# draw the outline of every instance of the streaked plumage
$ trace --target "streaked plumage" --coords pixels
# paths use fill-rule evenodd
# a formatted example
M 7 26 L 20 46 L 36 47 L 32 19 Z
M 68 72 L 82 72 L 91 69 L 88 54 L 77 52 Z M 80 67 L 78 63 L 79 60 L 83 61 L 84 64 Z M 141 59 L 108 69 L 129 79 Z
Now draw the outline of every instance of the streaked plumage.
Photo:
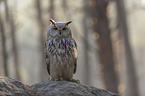
M 46 49 L 45 49 L 47 69 L 50 76 L 52 80 L 62 80 L 75 81 L 75 79 L 73 79 L 73 74 L 76 73 L 77 61 L 77 45 L 75 41 L 72 37 L 72 34 L 70 29 L 68 25 L 68 24 L 72 22 L 63 23 L 61 22 L 56 22 L 52 20 L 49 20 L 53 23 L 49 26 L 47 34 Z

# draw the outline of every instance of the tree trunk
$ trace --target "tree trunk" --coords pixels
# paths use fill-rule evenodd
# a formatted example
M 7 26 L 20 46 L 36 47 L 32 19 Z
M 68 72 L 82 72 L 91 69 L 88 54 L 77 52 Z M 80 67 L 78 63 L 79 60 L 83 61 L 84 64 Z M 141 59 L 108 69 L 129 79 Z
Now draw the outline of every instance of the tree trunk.
M 125 51 L 127 66 L 128 82 L 129 85 L 128 86 L 129 94 L 126 96 L 139 96 L 139 93 L 137 81 L 137 77 L 135 67 L 134 61 L 131 48 L 129 39 L 128 30 L 126 18 L 125 6 L 124 5 L 124 0 L 116 0 L 117 9 L 118 19 L 119 26 L 119 30 L 123 39 L 124 47 L 125 47 Z
M 8 59 L 6 49 L 6 45 L 5 32 L 3 24 L 4 26 L 4 24 L 2 20 L 1 15 L 0 16 L 0 29 L 1 35 L 0 35 L 2 39 L 2 50 L 3 58 L 4 70 L 5 76 L 9 76 L 8 63 Z
M 8 7 L 7 0 L 4 0 L 5 13 L 6 19 L 6 23 L 7 27 L 6 25 L 7 29 L 5 30 L 4 22 L 2 21 L 2 17 L 1 19 L 1 23 L 2 37 L 3 37 L 2 39 L 2 43 L 4 50 L 3 48 L 4 53 L 3 51 L 4 64 L 5 74 L 7 76 L 9 76 L 8 63 L 8 56 L 6 48 L 6 34 L 9 29 L 9 21 L 8 23 L 9 19 L 9 12 Z
M 4 0 L 4 6 L 5 4 L 4 8 L 5 6 L 5 10 L 6 14 L 5 12 L 6 20 L 9 21 L 9 13 L 7 0 Z
M 66 14 L 68 6 L 67 5 L 67 1 L 66 0 L 62 0 L 62 7 L 65 13 Z
M 50 0 L 50 10 L 49 8 L 50 12 L 50 17 L 51 19 L 55 19 L 54 15 L 55 17 L 54 12 L 54 1 L 56 0 Z
M 113 53 L 112 44 L 109 27 L 108 20 L 106 12 L 106 9 L 108 4 L 108 0 L 93 0 L 92 4 L 93 8 L 93 13 L 94 29 L 96 33 L 97 33 L 99 37 L 97 42 L 98 42 L 99 49 L 100 61 L 102 65 L 102 69 L 104 76 L 105 83 L 107 90 L 118 93 L 118 79 L 115 69 L 114 55 Z
M 40 50 L 41 54 L 40 53 L 41 58 L 40 65 L 40 76 L 41 80 L 43 80 L 47 78 L 46 73 L 46 69 L 45 71 L 46 68 L 44 60 L 44 37 L 45 39 L 44 34 L 44 27 L 43 29 L 44 24 L 42 18 L 42 14 L 41 1 L 40 0 L 36 0 L 36 4 L 37 14 L 38 25 L 39 31 L 40 32 L 39 36 L 40 44 L 39 42 L 40 46 L 39 44 L 40 48 L 39 46 Z
M 89 17 L 88 12 L 89 14 L 89 1 L 87 0 L 85 0 L 83 6 L 84 4 L 84 16 L 82 21 L 84 36 L 84 40 L 82 37 L 82 40 L 84 44 L 83 51 L 84 49 L 84 66 L 85 68 L 84 77 L 85 75 L 84 80 L 85 84 L 89 84 L 88 85 L 91 83 L 90 80 L 91 76 L 90 78 L 90 69 L 89 62 L 88 49 L 89 49 L 88 42 L 89 42 L 88 39 L 88 32 L 89 34 L 88 25 L 87 27 L 88 22 L 87 21 Z
M 5 8 L 5 10 L 6 14 L 5 12 L 6 20 L 6 26 L 7 30 L 6 28 L 6 34 L 7 32 L 11 34 L 12 38 L 12 42 L 11 40 L 12 44 L 12 49 L 14 57 L 15 71 L 16 77 L 19 81 L 20 79 L 20 74 L 19 67 L 19 63 L 18 56 L 19 58 L 18 53 L 18 51 L 17 46 L 15 33 L 16 29 L 15 27 L 16 27 L 14 23 L 13 13 L 11 11 L 11 18 L 10 16 L 9 7 L 8 9 L 8 4 L 7 0 L 4 0 Z
M 12 48 L 14 56 L 15 72 L 17 80 L 20 80 L 20 76 L 19 63 L 19 57 L 18 54 L 19 56 L 18 51 L 16 40 L 16 33 L 15 35 L 16 30 L 16 26 L 15 25 L 13 16 L 11 16 L 10 21 L 11 29 L 12 43 Z M 13 14 L 12 13 L 12 15 L 13 15 Z

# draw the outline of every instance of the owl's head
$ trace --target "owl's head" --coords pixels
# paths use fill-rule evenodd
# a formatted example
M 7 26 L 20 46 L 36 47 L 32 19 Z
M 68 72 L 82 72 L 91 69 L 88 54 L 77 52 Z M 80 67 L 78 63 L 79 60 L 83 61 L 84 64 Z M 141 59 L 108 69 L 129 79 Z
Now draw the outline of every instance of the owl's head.
M 48 29 L 47 37 L 50 38 L 57 38 L 55 37 L 62 38 L 71 38 L 72 37 L 71 30 L 69 26 L 69 23 L 70 25 L 71 21 L 65 23 L 63 22 L 55 22 L 55 21 L 51 19 L 50 21 L 51 23 Z

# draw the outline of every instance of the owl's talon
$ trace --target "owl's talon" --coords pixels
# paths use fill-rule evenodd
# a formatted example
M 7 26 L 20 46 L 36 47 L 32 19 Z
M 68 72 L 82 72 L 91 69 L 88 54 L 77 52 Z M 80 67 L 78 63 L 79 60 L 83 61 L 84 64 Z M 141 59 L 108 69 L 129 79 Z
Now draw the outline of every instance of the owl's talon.
M 59 79 L 54 79 L 54 81 L 59 81 Z
M 80 80 L 72 79 L 71 81 L 73 82 L 80 83 Z

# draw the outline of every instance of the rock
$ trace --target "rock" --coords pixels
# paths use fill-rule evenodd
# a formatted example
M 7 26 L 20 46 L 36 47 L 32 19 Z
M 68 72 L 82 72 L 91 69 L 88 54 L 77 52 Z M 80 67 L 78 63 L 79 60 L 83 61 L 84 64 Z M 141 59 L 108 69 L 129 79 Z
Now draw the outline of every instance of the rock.
M 37 90 L 37 91 L 40 95 L 41 96 L 120 96 L 116 94 L 105 90 L 96 88 L 94 87 L 83 85 L 79 83 L 72 82 L 66 81 L 55 81 L 48 80 L 41 82 L 33 85 L 29 87 L 33 89 L 33 90 Z
M 6 77 L 0 77 L 0 96 L 120 96 L 116 94 L 105 90 L 96 88 L 94 87 L 83 85 L 79 83 L 72 82 L 66 81 L 54 81 L 48 80 L 35 84 L 31 86 L 25 85 L 22 83 L 16 80 Z M 34 91 L 35 90 L 37 91 Z
M 20 82 L 16 80 L 6 77 L 0 77 L 0 96 L 40 96 L 37 94 L 38 93 L 34 91 L 27 86 L 26 86 Z

